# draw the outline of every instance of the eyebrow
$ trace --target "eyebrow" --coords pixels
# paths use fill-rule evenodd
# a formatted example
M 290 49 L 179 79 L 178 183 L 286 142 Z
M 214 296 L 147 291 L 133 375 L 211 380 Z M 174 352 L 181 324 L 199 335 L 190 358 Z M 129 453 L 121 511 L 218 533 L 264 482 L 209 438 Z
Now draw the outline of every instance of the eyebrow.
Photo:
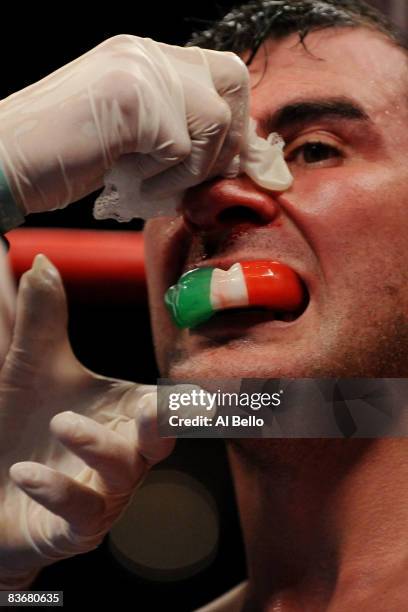
M 295 125 L 310 123 L 325 119 L 341 119 L 345 120 L 371 122 L 370 118 L 366 112 L 359 104 L 352 100 L 347 98 L 325 98 L 327 99 L 309 100 L 302 100 L 279 107 L 272 115 L 260 120 L 260 124 L 269 132 L 278 132 L 287 130 Z

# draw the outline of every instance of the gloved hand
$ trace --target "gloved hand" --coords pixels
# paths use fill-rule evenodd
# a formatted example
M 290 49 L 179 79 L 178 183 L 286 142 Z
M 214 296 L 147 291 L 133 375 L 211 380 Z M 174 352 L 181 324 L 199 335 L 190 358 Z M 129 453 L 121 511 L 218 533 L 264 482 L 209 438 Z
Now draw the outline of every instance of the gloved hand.
M 130 35 L 118 35 L 108 39 L 78 58 L 37 82 L 11 95 L 0 102 L 0 161 L 15 200 L 24 214 L 61 208 L 103 186 L 104 173 L 122 156 L 137 153 L 133 167 L 143 178 L 152 177 L 145 185 L 149 196 L 179 192 L 229 168 L 237 174 L 236 162 L 231 162 L 241 148 L 248 121 L 249 76 L 244 63 L 233 53 L 173 46 Z
M 7 253 L 0 239 L 0 368 L 1 368 L 10 343 L 14 319 L 16 293 L 9 267 Z
M 64 290 L 57 269 L 43 256 L 37 256 L 33 268 L 22 276 L 18 293 L 16 320 L 12 342 L 0 375 L 0 588 L 22 588 L 29 585 L 39 569 L 57 560 L 95 548 L 127 505 L 134 490 L 151 466 L 168 455 L 174 447 L 174 439 L 158 437 L 156 426 L 156 387 L 106 378 L 92 373 L 81 365 L 73 355 L 66 332 L 67 312 Z

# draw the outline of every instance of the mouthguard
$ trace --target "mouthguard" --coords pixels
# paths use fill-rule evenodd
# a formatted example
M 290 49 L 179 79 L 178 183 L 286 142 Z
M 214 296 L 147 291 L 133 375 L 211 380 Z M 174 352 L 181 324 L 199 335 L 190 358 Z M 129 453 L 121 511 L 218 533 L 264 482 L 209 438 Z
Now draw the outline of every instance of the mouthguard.
M 211 318 L 217 311 L 233 308 L 255 306 L 264 307 L 272 310 L 292 312 L 298 310 L 302 305 L 304 294 L 302 284 L 297 274 L 290 268 L 283 263 L 272 261 L 258 260 L 238 262 L 234 264 L 227 270 L 211 267 L 196 268 L 182 275 L 176 285 L 171 286 L 166 293 L 164 299 L 167 308 L 176 326 L 180 328 L 193 328 Z

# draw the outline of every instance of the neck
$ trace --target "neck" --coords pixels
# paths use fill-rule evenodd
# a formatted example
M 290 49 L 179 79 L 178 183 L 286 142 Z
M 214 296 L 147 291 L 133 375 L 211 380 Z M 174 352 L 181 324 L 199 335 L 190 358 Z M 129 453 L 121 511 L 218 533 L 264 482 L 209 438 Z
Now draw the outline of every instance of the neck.
M 376 602 L 388 584 L 391 597 L 405 597 L 404 604 L 408 602 L 408 590 L 405 586 L 408 566 L 408 462 L 405 458 L 408 452 L 408 441 L 404 439 L 350 440 L 264 440 L 231 440 L 228 449 L 236 490 L 246 548 L 249 577 L 248 610 L 281 610 L 311 610 L 315 611 L 326 610 L 351 610 L 350 602 Z

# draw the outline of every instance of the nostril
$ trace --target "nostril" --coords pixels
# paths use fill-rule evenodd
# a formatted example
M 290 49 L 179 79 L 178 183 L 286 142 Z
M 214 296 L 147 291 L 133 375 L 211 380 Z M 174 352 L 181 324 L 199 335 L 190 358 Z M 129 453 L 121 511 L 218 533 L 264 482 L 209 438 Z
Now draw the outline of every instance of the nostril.
M 217 219 L 219 223 L 228 224 L 235 224 L 248 221 L 254 223 L 258 224 L 264 222 L 264 220 L 258 212 L 249 207 L 240 205 L 229 207 L 223 210 L 218 214 Z
M 183 220 L 184 226 L 187 230 L 188 232 L 193 233 L 197 233 L 202 230 L 201 226 L 193 221 L 187 216 L 183 216 Z

